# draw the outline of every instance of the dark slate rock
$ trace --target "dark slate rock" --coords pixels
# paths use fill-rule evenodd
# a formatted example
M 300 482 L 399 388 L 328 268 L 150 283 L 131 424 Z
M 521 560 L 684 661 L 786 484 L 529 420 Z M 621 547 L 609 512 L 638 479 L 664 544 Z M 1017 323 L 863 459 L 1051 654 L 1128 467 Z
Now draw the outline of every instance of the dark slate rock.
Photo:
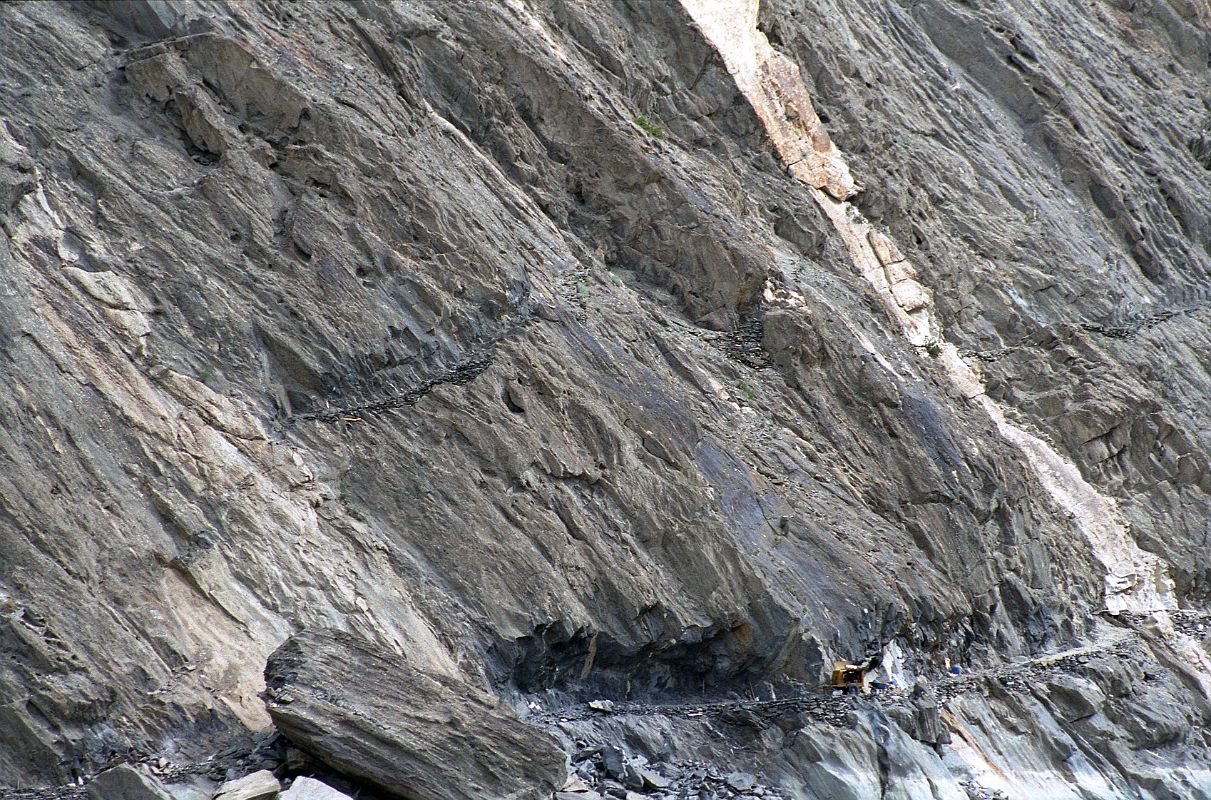
M 747 791 L 753 788 L 756 782 L 755 777 L 750 773 L 737 771 L 729 774 L 725 777 L 725 781 L 729 787 L 737 791 Z
M 547 798 L 566 781 L 565 756 L 550 737 L 526 725 L 492 695 L 464 680 L 426 671 L 423 666 L 352 635 L 327 631 L 299 633 L 273 653 L 266 664 L 267 706 L 275 725 L 289 740 L 338 771 L 408 800 L 468 800 L 492 797 L 519 800 Z
M 88 786 L 87 795 L 90 800 L 170 800 L 170 796 L 158 781 L 126 763 L 98 774 Z

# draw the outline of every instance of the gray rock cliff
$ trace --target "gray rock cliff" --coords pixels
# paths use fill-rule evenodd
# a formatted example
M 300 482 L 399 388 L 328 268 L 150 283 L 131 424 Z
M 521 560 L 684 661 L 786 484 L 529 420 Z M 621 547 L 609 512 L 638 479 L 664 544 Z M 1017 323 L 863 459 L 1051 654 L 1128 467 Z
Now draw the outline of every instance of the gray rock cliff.
M 492 697 L 564 748 L 576 795 L 831 797 L 1210 797 L 1211 672 L 1202 625 L 1211 589 L 1211 334 L 1211 11 L 1195 0 L 845 0 L 401 0 L 391 3 L 151 2 L 7 3 L 0 10 L 0 788 L 78 784 L 121 761 L 176 764 L 186 776 L 236 738 L 273 729 L 263 678 L 267 657 L 299 631 L 330 630 L 417 671 L 383 690 L 427 704 L 408 679 Z M 834 662 L 878 655 L 885 691 L 868 698 L 820 694 Z M 364 780 L 372 768 L 313 752 L 327 768 Z

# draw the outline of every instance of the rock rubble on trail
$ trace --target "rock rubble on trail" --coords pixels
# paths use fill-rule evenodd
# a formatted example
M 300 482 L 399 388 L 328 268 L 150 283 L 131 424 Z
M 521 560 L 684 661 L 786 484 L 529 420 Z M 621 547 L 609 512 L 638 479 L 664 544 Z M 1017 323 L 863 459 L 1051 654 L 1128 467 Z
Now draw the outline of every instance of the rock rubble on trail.
M 732 798 L 784 798 L 783 794 L 761 783 L 753 774 L 742 771 L 723 772 L 704 762 L 689 761 L 652 764 L 640 756 L 627 754 L 617 747 L 601 744 L 589 747 L 580 747 L 572 757 L 574 777 L 557 795 L 557 800 L 640 800 L 645 797 L 654 800 L 672 800 L 676 798 L 701 798 L 705 800 L 728 800 Z

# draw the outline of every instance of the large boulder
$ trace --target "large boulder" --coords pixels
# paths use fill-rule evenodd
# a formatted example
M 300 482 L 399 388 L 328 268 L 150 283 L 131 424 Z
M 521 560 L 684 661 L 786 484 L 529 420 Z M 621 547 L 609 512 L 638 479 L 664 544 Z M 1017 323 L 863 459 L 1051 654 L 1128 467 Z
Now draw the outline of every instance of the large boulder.
M 293 636 L 269 657 L 265 670 L 267 707 L 275 725 L 290 740 L 336 770 L 410 800 L 527 800 L 548 797 L 565 782 L 566 766 L 563 753 L 551 737 L 525 724 L 494 696 L 463 679 L 430 672 L 421 665 L 350 634 L 330 631 L 307 631 Z
M 86 793 L 89 800 L 170 800 L 170 795 L 155 778 L 128 764 L 122 764 L 98 774 L 89 784 Z
M 306 777 L 297 777 L 288 789 L 280 795 L 280 800 L 352 800 L 349 796 L 336 790 L 317 780 Z
M 214 800 L 265 800 L 278 794 L 281 788 L 280 781 L 268 770 L 260 770 L 243 777 L 226 783 L 220 787 L 215 795 Z

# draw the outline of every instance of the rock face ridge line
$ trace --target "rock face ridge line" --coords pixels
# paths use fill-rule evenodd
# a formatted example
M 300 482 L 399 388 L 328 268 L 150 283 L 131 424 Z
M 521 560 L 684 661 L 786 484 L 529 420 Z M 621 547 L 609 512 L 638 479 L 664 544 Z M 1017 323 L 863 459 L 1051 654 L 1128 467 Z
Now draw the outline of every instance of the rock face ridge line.
M 683 6 L 724 60 L 793 177 L 809 185 L 816 201 L 843 241 L 856 269 L 876 292 L 888 315 L 897 323 L 905 339 L 935 356 L 956 388 L 979 405 L 996 425 L 999 435 L 1022 453 L 1031 470 L 1056 505 L 1067 511 L 1105 570 L 1104 587 L 1106 608 L 1112 612 L 1143 612 L 1173 609 L 1177 606 L 1167 563 L 1137 546 L 1113 499 L 1102 494 L 1082 477 L 1078 468 L 1046 442 L 1008 420 L 1002 407 L 985 393 L 982 377 L 963 359 L 955 345 L 942 339 L 940 322 L 934 314 L 932 292 L 916 280 L 916 271 L 892 239 L 874 228 L 848 200 L 861 189 L 815 111 L 796 65 L 774 49 L 757 26 L 759 0 L 681 0 Z

